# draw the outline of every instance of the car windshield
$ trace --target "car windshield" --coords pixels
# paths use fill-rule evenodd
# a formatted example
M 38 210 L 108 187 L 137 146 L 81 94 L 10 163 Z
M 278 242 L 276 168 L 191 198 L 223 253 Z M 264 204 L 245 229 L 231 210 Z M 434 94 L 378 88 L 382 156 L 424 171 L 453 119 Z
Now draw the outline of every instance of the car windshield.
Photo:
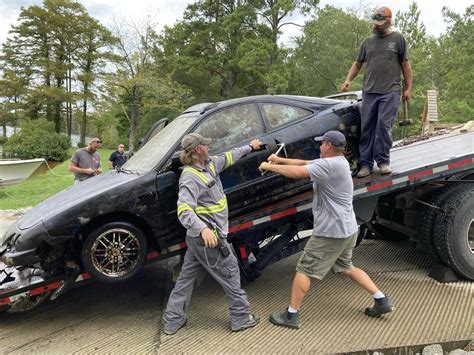
M 125 163 L 122 168 L 125 171 L 129 171 L 139 173 L 145 173 L 153 169 L 167 153 L 172 146 L 178 141 L 195 121 L 199 113 L 193 112 L 191 113 L 186 113 L 179 116 L 172 121 L 152 138 Z

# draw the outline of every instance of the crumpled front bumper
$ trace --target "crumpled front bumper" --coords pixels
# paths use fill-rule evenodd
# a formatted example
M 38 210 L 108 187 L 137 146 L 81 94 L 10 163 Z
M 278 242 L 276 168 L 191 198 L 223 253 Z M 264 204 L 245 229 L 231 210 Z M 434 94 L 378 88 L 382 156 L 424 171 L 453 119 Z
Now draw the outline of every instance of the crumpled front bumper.
M 8 266 L 26 265 L 30 265 L 34 263 L 39 261 L 39 258 L 36 252 L 36 249 L 29 249 L 31 250 L 26 250 L 19 252 L 13 251 L 8 251 L 4 253 L 1 257 L 1 261 Z
M 43 223 L 41 222 L 27 229 L 20 229 L 17 222 L 12 224 L 5 234 L 1 239 L 0 246 L 0 261 L 4 263 L 8 266 L 30 266 L 39 261 L 39 257 L 37 254 L 37 247 L 43 242 L 48 242 L 51 238 Z
M 2 294 L 7 294 L 13 291 L 21 289 L 32 285 L 44 281 L 40 274 L 41 270 L 38 268 L 30 267 L 32 268 L 22 268 L 12 267 L 0 262 L 0 300 Z

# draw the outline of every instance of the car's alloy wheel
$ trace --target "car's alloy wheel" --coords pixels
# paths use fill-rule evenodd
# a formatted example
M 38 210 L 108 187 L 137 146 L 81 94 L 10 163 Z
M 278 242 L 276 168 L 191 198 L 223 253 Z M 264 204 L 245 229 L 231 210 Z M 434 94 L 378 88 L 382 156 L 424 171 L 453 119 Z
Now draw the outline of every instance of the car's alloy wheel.
M 102 226 L 93 231 L 88 237 L 85 242 L 82 249 L 82 258 L 86 271 L 95 278 L 101 281 L 110 283 L 122 281 L 129 279 L 139 271 L 143 265 L 146 259 L 147 247 L 147 242 L 141 230 L 131 224 L 123 222 L 113 222 Z

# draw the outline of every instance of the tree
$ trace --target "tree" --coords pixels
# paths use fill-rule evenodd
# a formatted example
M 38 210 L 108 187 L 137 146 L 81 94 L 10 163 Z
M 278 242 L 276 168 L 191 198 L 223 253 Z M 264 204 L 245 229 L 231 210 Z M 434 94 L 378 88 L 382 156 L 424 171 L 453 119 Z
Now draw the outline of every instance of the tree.
M 80 143 L 85 146 L 85 139 L 87 131 L 87 123 L 88 119 L 87 114 L 89 101 L 94 98 L 93 85 L 102 73 L 101 72 L 104 68 L 109 60 L 113 58 L 111 52 L 104 51 L 102 49 L 115 43 L 117 39 L 112 36 L 111 32 L 104 27 L 96 20 L 90 17 L 84 17 L 82 23 L 84 30 L 81 34 L 81 41 L 84 45 L 79 50 L 75 59 L 78 71 L 77 76 L 77 80 L 82 84 L 82 91 L 80 95 L 82 102 L 82 113 L 80 123 Z
M 339 91 L 347 72 L 355 58 L 361 43 L 370 33 L 370 26 L 367 21 L 358 19 L 355 15 L 330 6 L 317 10 L 315 19 L 307 23 L 304 29 L 303 35 L 296 40 L 296 46 L 293 56 L 290 61 L 293 79 L 290 88 L 291 93 L 302 95 L 319 96 L 325 96 Z M 361 88 L 361 78 L 357 78 L 353 85 L 353 89 Z
M 113 32 L 117 39 L 113 49 L 117 54 L 115 62 L 116 66 L 116 73 L 109 76 L 109 81 L 111 85 L 120 88 L 123 92 L 123 103 L 126 103 L 129 109 L 123 109 L 129 123 L 129 148 L 133 151 L 135 145 L 137 128 L 141 117 L 140 110 L 144 94 L 146 89 L 154 79 L 148 74 L 152 59 L 150 54 L 155 45 L 156 35 L 151 16 L 147 16 L 140 24 L 121 20 L 119 24 L 117 19 Z
M 155 56 L 165 72 L 171 74 L 173 79 L 184 85 L 191 87 L 195 96 L 201 101 L 212 101 L 254 93 L 262 90 L 262 72 L 266 71 L 267 54 L 270 49 L 268 37 L 258 35 L 258 31 L 264 32 L 265 27 L 258 24 L 254 7 L 247 1 L 229 0 L 219 1 L 203 0 L 187 6 L 183 20 L 171 28 L 167 27 L 160 39 L 161 50 L 156 52 Z
M 25 109 L 25 115 L 33 119 L 44 116 L 55 124 L 55 129 L 58 133 L 65 127 L 70 137 L 72 129 L 72 106 L 80 95 L 75 89 L 78 74 L 83 85 L 87 82 L 87 87 L 80 97 L 91 97 L 91 86 L 96 78 L 97 74 L 95 67 L 99 65 L 103 56 L 100 49 L 110 38 L 104 27 L 90 17 L 84 7 L 78 2 L 70 0 L 45 0 L 42 6 L 33 5 L 21 10 L 18 20 L 19 24 L 12 27 L 9 37 L 4 45 L 2 58 L 3 66 L 14 71 L 24 84 L 23 105 Z M 4 80 L 6 74 L 4 69 Z
M 288 71 L 285 62 L 287 52 L 278 46 L 278 40 L 282 27 L 290 25 L 301 26 L 285 19 L 290 15 L 297 10 L 306 15 L 313 14 L 316 10 L 320 0 L 260 0 L 256 2 L 257 15 L 268 25 L 270 32 L 270 36 L 271 48 L 268 60 L 268 73 L 266 76 L 267 93 L 277 93 L 287 88 L 288 84 Z
M 407 12 L 397 12 L 395 19 L 395 27 L 402 33 L 406 40 L 408 48 L 410 63 L 412 67 L 414 85 L 409 105 L 409 116 L 413 118 L 421 117 L 424 107 L 427 90 L 436 89 L 439 84 L 439 75 L 437 67 L 433 63 L 433 52 L 436 47 L 436 39 L 427 35 L 425 26 L 421 21 L 417 3 L 413 1 Z M 407 131 L 403 135 L 419 134 L 421 130 L 421 120 L 415 118 L 415 124 L 406 128 L 402 128 L 397 125 L 394 126 L 394 137 L 401 137 L 402 131 Z M 403 110 L 399 110 L 398 116 L 403 116 Z
M 426 33 L 426 28 L 424 24 L 420 21 L 420 12 L 417 4 L 414 0 L 410 5 L 407 12 L 397 12 L 395 19 L 394 25 L 398 28 L 405 38 L 409 48 L 420 48 L 426 46 L 428 37 Z
M 474 115 L 474 74 L 472 68 L 472 59 L 474 56 L 474 44 L 472 40 L 474 37 L 474 24 L 473 20 L 474 10 L 474 5 L 470 5 L 466 10 L 464 14 L 458 14 L 450 10 L 446 7 L 443 8 L 443 15 L 448 25 L 447 34 L 441 36 L 439 40 L 439 46 L 435 54 L 436 61 L 437 61 L 442 79 L 440 86 L 440 110 L 445 120 L 453 122 L 466 122 L 473 119 Z

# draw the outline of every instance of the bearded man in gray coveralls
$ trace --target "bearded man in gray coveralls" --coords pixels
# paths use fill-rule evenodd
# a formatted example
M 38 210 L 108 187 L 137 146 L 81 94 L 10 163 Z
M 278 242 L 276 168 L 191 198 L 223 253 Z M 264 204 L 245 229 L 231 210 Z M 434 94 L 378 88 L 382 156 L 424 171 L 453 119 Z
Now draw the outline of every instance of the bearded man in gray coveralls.
M 179 182 L 179 193 L 177 205 L 178 218 L 187 231 L 186 237 L 187 249 L 180 275 L 170 296 L 163 318 L 165 335 L 173 335 L 187 323 L 186 312 L 189 306 L 193 289 L 200 285 L 207 272 L 217 281 L 224 290 L 228 299 L 229 304 L 231 331 L 239 331 L 257 325 L 259 321 L 259 316 L 250 313 L 250 308 L 245 291 L 241 288 L 239 271 L 237 259 L 226 239 L 228 232 L 228 211 L 226 197 L 219 177 L 219 173 L 245 155 L 260 148 L 261 140 L 255 139 L 248 145 L 234 149 L 216 156 L 208 157 L 208 146 L 212 141 L 196 133 L 191 133 L 184 137 L 181 144 L 183 149 L 180 159 L 184 167 Z

